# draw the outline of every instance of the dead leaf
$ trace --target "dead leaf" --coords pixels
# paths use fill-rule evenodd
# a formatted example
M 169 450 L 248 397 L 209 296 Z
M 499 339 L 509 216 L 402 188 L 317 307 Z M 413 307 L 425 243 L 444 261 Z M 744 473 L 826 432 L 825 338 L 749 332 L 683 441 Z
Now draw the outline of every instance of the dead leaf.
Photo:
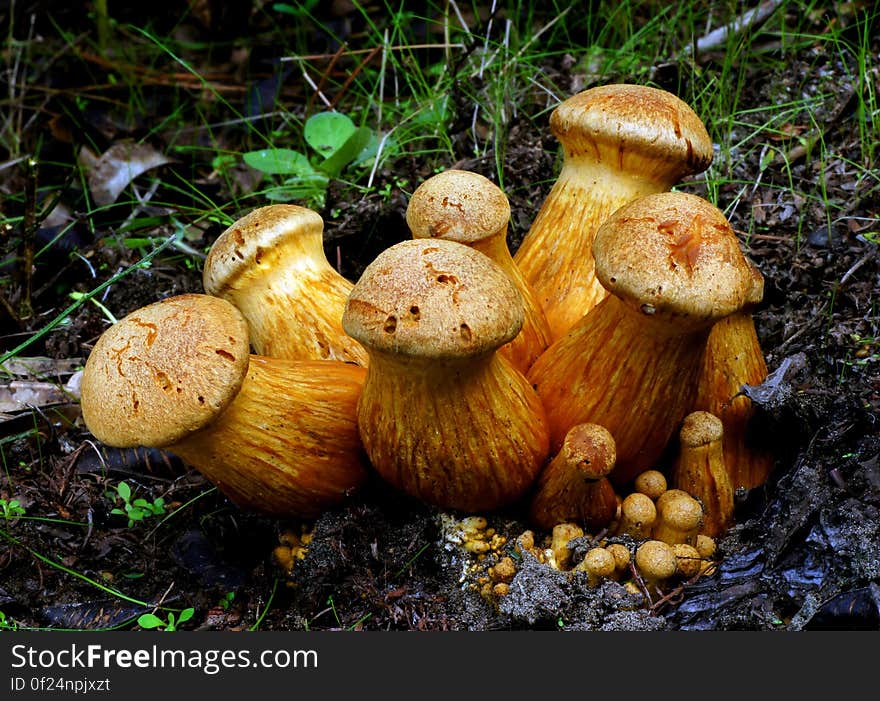
M 130 183 L 140 175 L 149 170 L 173 161 L 148 144 L 128 142 L 118 142 L 96 159 L 87 149 L 82 149 L 79 156 L 80 163 L 88 170 L 88 184 L 94 200 L 98 205 L 105 206 L 113 203 Z

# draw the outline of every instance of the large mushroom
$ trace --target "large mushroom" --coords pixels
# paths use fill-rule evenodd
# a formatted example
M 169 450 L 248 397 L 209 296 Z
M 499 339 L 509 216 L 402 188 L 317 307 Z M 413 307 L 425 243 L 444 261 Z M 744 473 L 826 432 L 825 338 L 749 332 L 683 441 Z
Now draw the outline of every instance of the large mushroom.
M 613 84 L 590 88 L 563 101 L 551 114 L 550 127 L 563 149 L 563 167 L 513 258 L 535 290 L 550 326 L 553 340 L 558 339 L 608 293 L 595 278 L 592 245 L 598 227 L 622 204 L 651 193 L 666 191 L 685 177 L 704 171 L 713 159 L 713 145 L 702 121 L 690 106 L 668 91 L 641 85 Z
M 520 333 L 510 342 L 499 349 L 520 371 L 525 372 L 550 343 L 549 326 L 532 288 L 514 262 L 507 244 L 507 234 L 510 211 L 509 201 L 501 189 L 486 177 L 474 172 L 456 169 L 450 169 L 434 175 L 426 180 L 413 192 L 406 211 L 406 220 L 414 238 L 436 238 L 450 240 L 465 244 L 485 254 L 504 270 L 514 283 L 522 296 L 524 309 L 524 321 Z
M 610 294 L 564 336 L 552 344 L 527 373 L 546 407 L 551 436 L 551 450 L 558 450 L 567 431 L 578 423 L 590 422 L 606 426 L 617 444 L 617 465 L 608 478 L 618 487 L 655 465 L 686 414 L 692 409 L 711 324 L 741 309 L 748 299 L 752 281 L 751 267 L 741 252 L 737 238 L 722 212 L 702 197 L 680 192 L 650 194 L 620 208 L 599 229 L 594 244 L 597 277 Z
M 548 438 L 543 406 L 528 381 L 496 350 L 518 335 L 523 322 L 522 297 L 505 272 L 485 255 L 463 244 L 439 239 L 411 239 L 386 248 L 367 266 L 351 293 L 343 317 L 343 327 L 370 352 L 365 386 L 357 406 L 360 434 L 371 463 L 384 479 L 407 494 L 441 507 L 472 511 L 494 509 L 517 500 L 530 487 L 548 457 Z
M 81 406 L 86 427 L 102 442 L 113 447 L 163 447 L 188 462 L 241 508 L 278 516 L 310 518 L 339 503 L 362 484 L 369 475 L 356 424 L 356 406 L 367 371 L 362 367 L 338 361 L 296 361 L 250 355 L 246 322 L 238 310 L 227 301 L 206 295 L 187 294 L 165 299 L 132 312 L 102 333 L 86 361 L 81 384 Z
M 255 353 L 278 358 L 324 360 L 331 359 L 363 365 L 367 357 L 363 348 L 344 333 L 341 324 L 342 310 L 353 284 L 329 264 L 323 248 L 323 220 L 317 212 L 301 206 L 286 204 L 273 204 L 258 208 L 238 219 L 219 236 L 210 248 L 203 270 L 203 286 L 208 294 L 226 299 L 241 311 L 249 326 L 251 343 Z

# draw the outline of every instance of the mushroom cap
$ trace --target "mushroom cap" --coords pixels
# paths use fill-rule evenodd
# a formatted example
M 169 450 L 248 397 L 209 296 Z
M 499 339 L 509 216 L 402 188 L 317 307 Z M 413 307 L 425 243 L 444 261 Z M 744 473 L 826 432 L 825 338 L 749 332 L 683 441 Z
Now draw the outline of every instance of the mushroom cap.
M 274 204 L 257 208 L 234 222 L 212 244 L 204 265 L 203 286 L 208 294 L 222 296 L 225 289 L 233 285 L 239 275 L 264 263 L 264 257 L 277 254 L 284 246 L 286 241 L 311 236 L 322 238 L 324 222 L 317 212 L 301 206 L 286 204 Z
M 115 447 L 167 446 L 204 427 L 227 408 L 238 393 L 247 372 L 250 358 L 247 326 L 240 312 L 228 301 L 207 295 L 187 294 L 168 298 L 134 311 L 106 330 L 96 343 L 85 364 L 82 381 L 81 406 L 86 426 L 102 442 Z
M 642 493 L 654 500 L 655 500 L 667 490 L 668 484 L 666 477 L 660 470 L 654 469 L 650 469 L 644 471 L 635 477 L 634 482 L 634 491 Z
M 506 229 L 511 213 L 508 199 L 498 186 L 486 177 L 474 172 L 456 169 L 450 169 L 436 174 L 420 184 L 412 194 L 406 210 L 406 220 L 414 238 L 437 238 L 469 243 L 482 240 L 497 234 Z
M 672 546 L 664 542 L 656 540 L 647 540 L 637 548 L 635 556 L 635 564 L 640 573 L 647 579 L 660 580 L 672 577 L 677 572 L 677 560 Z
M 604 547 L 594 547 L 587 552 L 582 562 L 582 568 L 592 575 L 598 577 L 610 577 L 615 571 L 617 564 L 615 556 Z
M 674 318 L 682 323 L 703 324 L 712 323 L 741 309 L 749 303 L 755 293 L 755 269 L 744 256 L 732 227 L 721 211 L 706 200 L 696 195 L 674 191 L 646 195 L 620 207 L 599 227 L 593 246 L 597 279 L 608 291 L 646 316 Z
M 685 492 L 683 493 L 663 501 L 657 506 L 659 520 L 665 525 L 679 531 L 689 531 L 699 527 L 703 516 L 703 509 L 699 501 Z
M 568 464 L 575 464 L 579 467 L 581 475 L 588 479 L 597 480 L 608 475 L 614 469 L 616 458 L 616 446 L 612 434 L 601 425 L 589 423 L 582 423 L 574 426 L 566 433 L 561 450 Z
M 621 507 L 623 517 L 630 521 L 646 525 L 653 524 L 657 516 L 657 508 L 653 500 L 648 496 L 639 492 L 631 492 L 622 500 Z
M 692 448 L 706 445 L 721 440 L 723 436 L 723 424 L 720 418 L 708 411 L 696 411 L 687 415 L 683 421 L 679 434 L 681 445 Z
M 369 349 L 405 356 L 435 359 L 450 359 L 470 357 L 487 353 L 512 340 L 520 331 L 524 318 L 522 297 L 506 273 L 485 255 L 461 243 L 439 239 L 412 239 L 397 243 L 381 252 L 366 268 L 350 293 L 342 319 L 344 331 Z
M 634 170 L 633 165 L 649 159 L 673 183 L 685 176 L 705 171 L 713 159 L 713 144 L 703 122 L 690 106 L 671 92 L 646 86 L 627 84 L 609 84 L 588 89 L 569 98 L 556 107 L 550 118 L 551 131 L 564 145 L 568 154 L 575 156 L 582 154 L 600 158 L 614 158 L 618 169 Z

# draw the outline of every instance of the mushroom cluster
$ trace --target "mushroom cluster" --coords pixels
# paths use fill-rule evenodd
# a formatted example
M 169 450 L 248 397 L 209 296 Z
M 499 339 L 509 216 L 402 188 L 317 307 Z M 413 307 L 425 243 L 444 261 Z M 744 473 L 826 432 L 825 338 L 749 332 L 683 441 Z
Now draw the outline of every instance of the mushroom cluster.
M 739 388 L 764 381 L 767 371 L 751 315 L 763 296 L 763 277 L 744 254 L 725 214 L 705 199 L 671 189 L 683 178 L 706 170 L 712 159 L 712 142 L 694 110 L 667 91 L 635 85 L 605 85 L 577 94 L 554 109 L 550 123 L 565 152 L 563 170 L 515 255 L 506 246 L 511 206 L 502 190 L 483 175 L 453 168 L 427 179 L 413 192 L 405 215 L 413 237 L 381 251 L 356 281 L 348 281 L 329 264 L 323 252 L 323 220 L 317 212 L 293 205 L 268 205 L 249 212 L 223 232 L 209 251 L 203 274 L 204 292 L 168 298 L 131 313 L 101 335 L 87 361 L 82 384 L 82 411 L 88 430 L 109 446 L 160 446 L 183 457 L 239 506 L 279 517 L 312 518 L 355 493 L 372 474 L 413 498 L 481 520 L 480 513 L 515 506 L 531 527 L 552 535 L 549 558 L 560 567 L 585 572 L 591 586 L 638 566 L 649 588 L 687 567 L 675 562 L 707 559 L 697 540 L 720 537 L 733 522 L 733 491 L 762 484 L 773 467 L 773 454 L 751 444 L 747 434 L 755 410 Z M 515 573 L 508 556 L 494 564 L 491 589 L 502 592 Z M 566 542 L 589 535 L 593 546 L 573 565 Z M 643 544 L 637 549 L 601 541 L 609 535 Z

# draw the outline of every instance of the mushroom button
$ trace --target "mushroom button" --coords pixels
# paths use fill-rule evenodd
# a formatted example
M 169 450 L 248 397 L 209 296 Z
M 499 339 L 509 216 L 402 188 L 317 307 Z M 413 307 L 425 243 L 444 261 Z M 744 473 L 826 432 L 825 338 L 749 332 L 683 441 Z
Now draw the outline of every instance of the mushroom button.
M 430 238 L 451 240 L 468 245 L 486 255 L 502 268 L 516 286 L 522 297 L 524 308 L 524 322 L 520 333 L 510 342 L 500 347 L 498 352 L 507 357 L 520 371 L 525 372 L 550 342 L 549 326 L 532 288 L 514 262 L 507 245 L 507 234 L 510 211 L 508 199 L 499 187 L 486 177 L 470 171 L 451 169 L 437 174 L 424 181 L 413 193 L 406 211 L 407 222 L 414 238 Z
M 668 190 L 683 178 L 706 170 L 713 157 L 712 142 L 701 120 L 689 105 L 667 91 L 640 85 L 612 84 L 591 88 L 564 101 L 551 113 L 550 128 L 563 147 L 563 168 L 513 258 L 533 286 L 550 325 L 553 340 L 558 339 L 608 293 L 595 278 L 592 245 L 598 227 L 620 206 L 643 195 Z
M 81 406 L 86 426 L 98 440 L 115 447 L 161 447 L 181 457 L 242 508 L 274 515 L 309 518 L 340 502 L 363 483 L 368 474 L 356 424 L 356 404 L 367 372 L 363 367 L 338 361 L 295 361 L 250 355 L 246 322 L 239 311 L 227 301 L 206 295 L 189 294 L 172 297 L 136 310 L 103 332 L 89 356 L 83 372 Z
M 734 507 L 733 489 L 725 465 L 723 446 L 723 423 L 717 416 L 708 412 L 697 411 L 686 415 L 679 433 L 679 449 L 672 468 L 672 479 L 674 487 L 688 493 L 700 501 L 703 509 L 703 522 L 700 532 L 714 538 L 723 533 L 731 523 Z
M 568 431 L 561 449 L 540 473 L 529 507 L 530 520 L 539 528 L 550 529 L 556 524 L 568 521 L 578 522 L 588 531 L 593 533 L 608 526 L 615 517 L 617 509 L 617 496 L 607 477 L 614 467 L 616 455 L 615 443 L 611 435 L 604 427 L 593 424 L 578 424 Z
M 551 450 L 558 449 L 569 427 L 585 421 L 602 425 L 610 431 L 617 445 L 617 464 L 608 478 L 618 487 L 656 464 L 693 402 L 710 328 L 715 322 L 743 308 L 751 287 L 751 270 L 723 213 L 699 196 L 678 192 L 650 194 L 621 207 L 599 229 L 594 244 L 597 277 L 610 294 L 542 354 L 527 373 L 547 409 L 551 435 Z
M 652 530 L 652 538 L 672 545 L 676 543 L 685 543 L 694 545 L 702 524 L 703 510 L 701 503 L 693 496 L 683 490 L 675 488 L 666 491 L 656 502 L 657 518 Z
M 759 385 L 766 379 L 768 371 L 752 317 L 752 310 L 763 298 L 763 275 L 752 265 L 753 286 L 748 305 L 744 309 L 721 320 L 712 327 L 698 385 L 694 408 L 712 413 L 721 419 L 723 426 L 724 461 L 734 489 L 740 488 L 751 489 L 765 483 L 774 466 L 775 456 L 769 446 L 759 444 L 752 439 L 750 428 L 756 411 L 751 399 L 739 391 L 743 385 Z
M 497 508 L 518 498 L 530 487 L 548 456 L 548 438 L 543 406 L 525 377 L 495 351 L 518 335 L 523 322 L 522 297 L 504 271 L 483 254 L 457 242 L 413 238 L 385 249 L 369 264 L 352 290 L 343 317 L 344 330 L 366 347 L 369 353 L 368 373 L 357 408 L 361 436 L 370 461 L 384 479 L 401 490 L 434 505 L 471 511 Z
M 323 246 L 323 220 L 317 212 L 295 205 L 275 204 L 258 208 L 237 220 L 220 235 L 211 247 L 203 271 L 203 286 L 208 294 L 223 298 L 232 303 L 242 312 L 250 328 L 251 343 L 255 353 L 278 358 L 323 360 L 330 359 L 365 364 L 367 356 L 363 348 L 344 333 L 340 323 L 344 305 L 353 284 L 336 271 L 327 261 Z

